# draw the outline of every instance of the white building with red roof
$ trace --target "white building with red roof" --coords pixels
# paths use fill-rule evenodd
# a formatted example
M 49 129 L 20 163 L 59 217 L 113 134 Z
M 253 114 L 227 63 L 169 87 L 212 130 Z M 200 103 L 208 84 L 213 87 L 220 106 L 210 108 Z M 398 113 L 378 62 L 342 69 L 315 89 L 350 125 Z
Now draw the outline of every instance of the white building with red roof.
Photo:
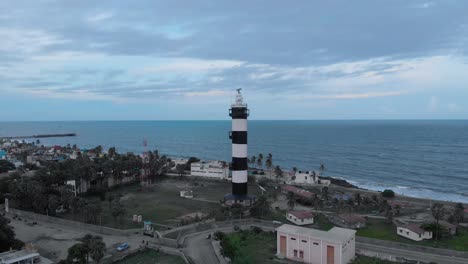
M 421 241 L 425 239 L 432 239 L 432 233 L 431 231 L 427 231 L 421 228 L 420 225 L 416 224 L 401 224 L 397 226 L 397 234 L 399 235 L 415 241 Z
M 312 212 L 308 211 L 291 211 L 287 213 L 286 218 L 290 221 L 297 225 L 309 225 L 314 223 L 314 216 Z

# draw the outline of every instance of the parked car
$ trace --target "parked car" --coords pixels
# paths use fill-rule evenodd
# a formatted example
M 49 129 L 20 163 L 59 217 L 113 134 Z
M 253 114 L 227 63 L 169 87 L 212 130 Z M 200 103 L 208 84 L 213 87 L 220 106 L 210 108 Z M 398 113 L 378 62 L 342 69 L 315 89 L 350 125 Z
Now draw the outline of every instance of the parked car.
M 117 251 L 121 252 L 127 250 L 129 247 L 128 243 L 124 243 L 120 244 L 117 248 Z

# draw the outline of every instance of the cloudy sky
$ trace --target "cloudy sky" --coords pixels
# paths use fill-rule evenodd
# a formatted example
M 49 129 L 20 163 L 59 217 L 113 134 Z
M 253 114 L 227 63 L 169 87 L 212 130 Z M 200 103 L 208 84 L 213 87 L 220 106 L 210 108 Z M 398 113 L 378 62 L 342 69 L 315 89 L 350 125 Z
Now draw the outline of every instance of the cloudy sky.
M 114 120 L 227 119 L 227 108 L 232 101 L 235 88 L 242 87 L 253 119 L 468 119 L 468 1 L 441 0 L 437 1 L 270 1 L 153 1 L 94 1 L 80 0 L 60 1 L 0 0 L 0 120 Z

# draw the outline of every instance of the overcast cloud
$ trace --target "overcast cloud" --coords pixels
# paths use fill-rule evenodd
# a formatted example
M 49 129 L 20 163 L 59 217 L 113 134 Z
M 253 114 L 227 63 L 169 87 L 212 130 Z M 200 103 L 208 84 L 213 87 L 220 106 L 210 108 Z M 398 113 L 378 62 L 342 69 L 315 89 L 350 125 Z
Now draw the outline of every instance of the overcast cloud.
M 367 119 L 468 118 L 468 1 L 434 1 L 165 1 L 54 1 L 50 0 L 20 1 L 0 0 L 0 102 L 7 111 L 0 111 L 0 120 L 181 119 L 224 119 L 235 88 L 242 87 L 254 119 Z

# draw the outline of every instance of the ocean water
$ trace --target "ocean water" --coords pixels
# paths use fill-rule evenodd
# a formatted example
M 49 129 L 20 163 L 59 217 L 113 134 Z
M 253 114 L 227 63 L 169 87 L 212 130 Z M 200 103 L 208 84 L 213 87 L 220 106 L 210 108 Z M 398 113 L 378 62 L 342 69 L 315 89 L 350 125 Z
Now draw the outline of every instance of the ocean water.
M 455 201 L 468 202 L 468 121 L 249 121 L 249 156 L 260 154 L 273 154 L 273 163 L 289 170 L 294 166 L 302 170 L 317 170 L 321 162 L 326 165 L 325 175 L 343 178 L 360 187 L 373 190 L 392 189 L 398 193 L 410 196 Z M 121 152 L 132 152 L 139 153 L 144 151 L 143 140 L 147 139 L 149 149 L 157 149 L 164 154 L 183 157 L 194 156 L 206 159 L 230 160 L 231 145 L 228 135 L 231 128 L 230 120 L 224 121 L 110 121 L 76 122 L 0 122 L 0 136 L 28 135 L 54 133 L 77 133 L 78 137 L 41 139 L 41 144 L 76 144 L 82 148 L 90 148 L 101 144 L 105 149 L 114 146 Z

